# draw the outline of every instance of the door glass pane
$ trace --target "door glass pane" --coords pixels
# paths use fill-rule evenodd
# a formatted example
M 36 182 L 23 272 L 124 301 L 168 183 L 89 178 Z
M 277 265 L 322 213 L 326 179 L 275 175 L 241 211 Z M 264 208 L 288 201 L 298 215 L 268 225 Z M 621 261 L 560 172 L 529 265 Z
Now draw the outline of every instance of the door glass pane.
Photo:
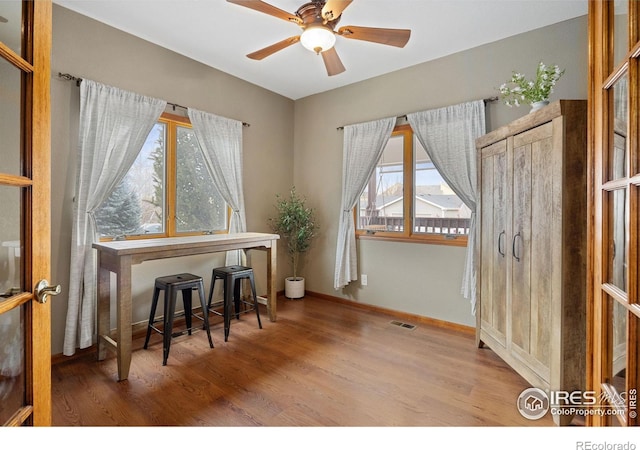
M 609 199 L 609 222 L 610 226 L 609 231 L 610 254 L 609 277 L 608 282 L 614 285 L 620 289 L 626 291 L 627 268 L 626 247 L 627 240 L 626 213 L 626 189 L 621 189 L 608 193 Z
M 192 129 L 188 127 L 177 126 L 176 191 L 176 232 L 221 231 L 226 229 L 227 217 L 227 205 L 215 186 L 211 175 L 205 163 L 203 154 Z
M 626 57 L 629 50 L 628 35 L 629 37 L 628 28 L 628 0 L 616 0 L 614 4 L 614 64 L 620 64 Z
M 99 232 L 102 237 L 113 237 L 160 233 L 164 231 L 164 218 L 165 192 L 164 188 L 166 127 L 161 122 L 154 126 L 137 158 L 121 183 L 113 190 L 111 194 L 102 204 L 95 214 Z
M 628 131 L 628 77 L 626 74 L 613 85 L 613 95 L 614 99 L 613 108 L 613 146 L 610 152 L 609 159 L 609 180 L 615 180 L 626 176 L 626 162 L 627 154 L 626 147 Z
M 5 60 L 0 58 L 0 80 L 2 80 L 2 89 L 0 92 L 0 135 L 2 150 L 2 154 L 0 158 L 0 173 L 4 173 L 20 175 L 21 139 L 21 71 Z M 0 23 L 0 30 L 2 27 L 2 23 Z
M 17 307 L 0 315 L 0 358 L 0 425 L 6 423 L 19 408 L 23 406 L 25 398 L 24 328 L 23 307 Z
M 0 42 L 3 43 L 18 55 L 22 56 L 22 12 L 23 2 L 19 0 L 4 0 L 0 2 Z
M 403 198 L 404 188 L 403 165 L 405 135 L 396 135 L 389 139 L 370 180 L 360 197 L 358 211 L 358 221 L 357 228 L 372 232 L 379 231 L 400 232 L 404 230 L 404 203 Z
M 611 338 L 609 342 L 609 348 L 607 353 L 609 357 L 608 365 L 611 369 L 604 383 L 602 384 L 603 392 L 604 407 L 608 408 L 610 415 L 608 422 L 611 426 L 621 424 L 625 417 L 628 397 L 626 385 L 627 373 L 627 321 L 628 313 L 625 307 L 617 301 L 610 297 L 607 297 L 608 305 L 607 320 Z
M 0 186 L 0 197 L 2 200 L 3 211 L 0 215 L 0 295 L 15 293 L 21 291 L 21 278 L 20 261 L 22 250 L 20 228 L 21 230 L 21 203 L 20 196 L 21 192 L 19 188 L 4 186 Z
M 617 301 L 610 299 L 613 304 L 612 321 L 612 367 L 611 382 L 616 388 L 618 392 L 623 392 L 625 388 L 626 349 L 627 323 L 627 311 L 625 307 Z
M 414 161 L 413 168 L 414 180 L 413 229 L 414 233 L 431 233 L 451 235 L 468 234 L 470 225 L 471 210 L 457 195 L 449 186 L 437 170 L 420 141 L 414 135 Z

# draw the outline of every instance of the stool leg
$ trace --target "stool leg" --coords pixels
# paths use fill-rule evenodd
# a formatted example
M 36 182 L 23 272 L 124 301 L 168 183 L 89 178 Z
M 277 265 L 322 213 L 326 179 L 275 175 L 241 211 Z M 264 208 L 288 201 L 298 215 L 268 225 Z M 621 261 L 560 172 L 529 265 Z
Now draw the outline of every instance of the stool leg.
M 185 319 L 188 335 L 192 335 L 192 288 L 188 288 L 186 289 L 182 289 L 182 294 L 183 304 L 185 315 Z
M 169 353 L 172 335 L 172 330 L 177 293 L 175 288 L 171 287 L 165 291 L 165 315 L 163 341 L 163 366 L 166 365 Z
M 215 268 L 212 272 L 210 287 L 208 298 L 207 308 L 207 312 L 210 309 L 212 301 L 214 290 L 215 283 L 216 279 L 215 272 Z
M 234 282 L 234 297 L 233 295 L 234 303 L 235 316 L 238 321 L 240 318 L 240 308 L 241 292 L 242 280 L 241 278 L 237 278 Z
M 256 312 L 256 315 L 260 329 L 262 329 L 262 326 L 260 317 L 258 304 L 256 292 L 255 283 L 253 274 L 252 272 L 249 276 L 251 287 L 253 299 L 254 308 Z
M 198 283 L 198 291 L 202 309 L 203 313 L 204 328 L 205 328 L 209 342 L 210 348 L 214 348 L 213 340 L 210 333 L 210 329 L 208 317 L 208 311 L 207 306 L 205 302 L 204 291 L 204 287 L 203 283 Z
M 153 322 L 154 324 L 156 310 L 159 294 L 159 288 L 155 287 L 154 291 L 150 313 L 147 330 L 145 341 L 143 348 L 146 349 L 148 348 L 148 343 L 150 338 Z
M 233 302 L 233 279 L 231 274 L 226 276 L 224 284 L 224 326 L 225 342 L 227 342 L 229 334 L 230 327 L 231 311 L 231 306 Z

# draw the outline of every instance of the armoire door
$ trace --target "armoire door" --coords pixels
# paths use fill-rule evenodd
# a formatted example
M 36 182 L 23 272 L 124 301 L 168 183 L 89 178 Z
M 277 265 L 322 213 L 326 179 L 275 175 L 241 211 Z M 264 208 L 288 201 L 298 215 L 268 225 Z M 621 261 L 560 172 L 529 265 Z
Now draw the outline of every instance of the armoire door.
M 0 424 L 11 426 L 31 425 L 46 426 L 51 425 L 51 376 L 50 295 L 55 293 L 59 287 L 49 288 L 47 281 L 50 271 L 50 98 L 49 94 L 52 8 L 50 0 L 27 1 L 10 0 L 0 2 L 0 118 L 0 203 L 2 210 L 0 217 Z
M 589 45 L 590 49 L 589 80 L 589 128 L 593 131 L 589 159 L 592 192 L 589 231 L 590 293 L 588 313 L 589 346 L 588 389 L 595 391 L 601 402 L 600 408 L 607 413 L 586 417 L 589 425 L 635 426 L 639 424 L 638 416 L 637 390 L 640 385 L 638 370 L 640 327 L 638 230 L 640 222 L 640 157 L 638 135 L 640 128 L 640 35 L 638 27 L 640 22 L 640 3 L 636 1 L 590 1 L 589 6 Z
M 479 215 L 481 224 L 482 234 L 479 238 L 481 249 L 481 298 L 484 299 L 478 316 L 485 325 L 477 328 L 487 330 L 497 342 L 506 348 L 508 339 L 507 284 L 507 262 L 511 251 L 510 247 L 509 194 L 509 164 L 507 156 L 507 140 L 502 140 L 482 150 L 480 166 L 480 182 L 482 186 L 481 210 Z
M 561 221 L 554 213 L 553 185 L 554 186 L 553 122 L 548 122 L 513 137 L 513 186 L 512 219 L 513 223 L 511 241 L 511 306 L 512 316 L 511 331 L 512 351 L 528 362 L 530 367 L 543 379 L 549 380 L 549 371 L 551 339 L 551 315 L 553 308 L 552 278 L 554 267 L 552 263 L 554 242 L 556 247 L 561 245 L 561 240 L 555 240 L 553 234 L 554 221 Z M 560 183 L 556 177 L 555 184 Z

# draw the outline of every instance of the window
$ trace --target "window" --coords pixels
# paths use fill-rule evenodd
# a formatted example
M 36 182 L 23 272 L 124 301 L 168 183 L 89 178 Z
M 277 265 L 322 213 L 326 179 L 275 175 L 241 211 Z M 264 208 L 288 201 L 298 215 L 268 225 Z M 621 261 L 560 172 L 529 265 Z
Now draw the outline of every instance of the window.
M 118 237 L 135 238 L 150 235 L 150 237 L 175 236 L 183 234 L 194 234 L 226 232 L 228 227 L 228 207 L 215 186 L 204 161 L 204 157 L 188 119 L 164 113 L 150 133 L 136 160 L 125 177 L 95 213 L 98 230 L 102 238 L 114 238 Z
M 409 125 L 400 125 L 395 128 L 385 148 L 373 174 L 361 196 L 356 211 L 357 235 L 361 236 L 466 246 L 469 231 L 471 211 L 446 183 L 433 164 Z

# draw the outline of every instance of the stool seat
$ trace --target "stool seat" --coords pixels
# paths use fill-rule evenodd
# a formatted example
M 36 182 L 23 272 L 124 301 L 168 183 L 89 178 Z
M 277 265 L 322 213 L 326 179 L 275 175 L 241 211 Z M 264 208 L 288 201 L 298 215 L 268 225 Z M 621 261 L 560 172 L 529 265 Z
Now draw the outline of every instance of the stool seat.
M 152 329 L 163 336 L 163 365 L 166 365 L 169 353 L 171 338 L 185 333 L 192 334 L 192 317 L 195 317 L 203 322 L 211 348 L 214 347 L 210 332 L 206 303 L 205 303 L 203 279 L 199 276 L 188 273 L 175 274 L 155 278 L 154 291 L 144 348 L 147 349 Z M 198 291 L 203 313 L 201 317 L 192 311 L 192 293 L 194 289 Z M 164 292 L 164 314 L 162 319 L 155 319 L 156 310 L 160 291 Z M 186 328 L 178 333 L 173 333 L 173 322 L 175 317 L 185 316 Z M 182 293 L 184 312 L 176 315 L 175 309 L 178 290 Z M 159 329 L 153 324 L 163 321 L 163 328 Z
M 231 306 L 234 305 L 236 319 L 240 319 L 240 314 L 255 311 L 260 330 L 262 327 L 256 293 L 253 268 L 249 267 L 236 265 L 214 268 L 212 272 L 212 277 L 208 300 L 208 312 L 224 316 L 224 328 L 225 342 L 228 341 L 231 317 Z M 216 281 L 220 279 L 223 280 L 223 313 L 219 313 L 216 309 L 220 303 L 212 303 L 213 293 Z M 243 300 L 241 294 L 241 280 L 248 279 L 251 285 L 252 301 L 250 302 Z M 242 311 L 239 309 L 242 303 L 251 307 Z

